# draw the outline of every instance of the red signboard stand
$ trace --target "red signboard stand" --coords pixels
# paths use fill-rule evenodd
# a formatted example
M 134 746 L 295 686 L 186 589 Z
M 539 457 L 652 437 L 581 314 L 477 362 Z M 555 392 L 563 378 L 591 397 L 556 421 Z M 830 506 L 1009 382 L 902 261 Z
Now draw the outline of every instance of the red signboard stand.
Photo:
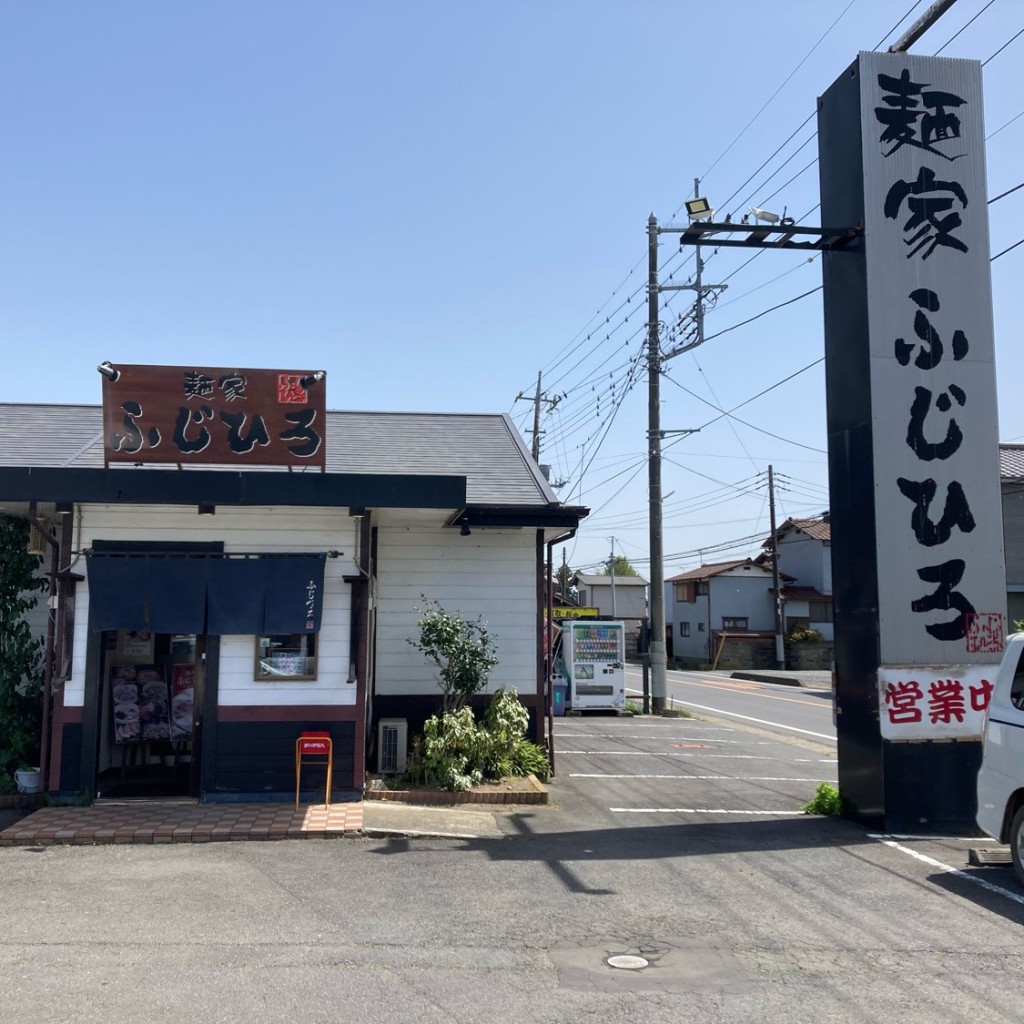
M 326 780 L 325 805 L 329 805 L 331 801 L 333 754 L 332 741 L 328 731 L 307 731 L 301 733 L 295 745 L 296 785 L 296 806 L 300 805 L 300 795 L 301 768 L 304 760 L 308 762 L 312 759 L 320 759 L 312 763 L 326 763 L 327 769 Z

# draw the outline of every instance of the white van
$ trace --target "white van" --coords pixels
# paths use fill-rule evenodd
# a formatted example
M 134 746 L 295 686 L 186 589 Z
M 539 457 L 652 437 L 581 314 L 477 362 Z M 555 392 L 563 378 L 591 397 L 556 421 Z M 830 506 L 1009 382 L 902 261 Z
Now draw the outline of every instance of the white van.
M 982 831 L 998 841 L 1011 847 L 1014 868 L 1019 880 L 1024 884 L 1024 663 L 1024 632 L 1017 632 L 1008 637 L 1002 661 L 998 669 L 986 717 L 983 735 L 983 756 L 977 779 L 977 822 Z

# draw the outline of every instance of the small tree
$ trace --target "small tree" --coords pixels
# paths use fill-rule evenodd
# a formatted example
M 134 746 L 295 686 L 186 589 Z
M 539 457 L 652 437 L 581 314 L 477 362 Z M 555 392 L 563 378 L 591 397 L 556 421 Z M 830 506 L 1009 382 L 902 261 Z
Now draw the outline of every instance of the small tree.
M 625 556 L 621 555 L 616 555 L 614 559 L 609 558 L 604 564 L 604 569 L 605 575 L 613 575 L 617 577 L 635 577 L 639 575 L 637 571 Z
M 423 596 L 424 603 L 418 623 L 420 634 L 418 640 L 410 639 L 406 641 L 422 652 L 438 669 L 438 680 L 442 693 L 442 714 L 447 714 L 464 706 L 469 699 L 484 688 L 490 672 L 498 663 L 493 640 L 484 621 L 480 617 L 474 622 L 465 621 L 459 612 L 448 613 L 435 601 Z
M 42 653 L 43 640 L 34 637 L 24 616 L 39 601 L 34 592 L 47 588 L 46 580 L 34 576 L 41 559 L 27 552 L 29 528 L 26 521 L 0 515 L 0 772 L 7 774 L 19 768 L 38 765 L 41 730 Z

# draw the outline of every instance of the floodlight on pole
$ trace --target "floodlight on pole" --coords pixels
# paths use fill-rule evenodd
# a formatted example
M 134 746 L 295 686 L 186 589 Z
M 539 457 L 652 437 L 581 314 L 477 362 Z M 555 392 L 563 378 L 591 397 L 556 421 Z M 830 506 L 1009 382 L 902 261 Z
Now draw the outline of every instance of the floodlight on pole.
M 697 197 L 684 203 L 689 221 L 713 220 L 715 211 L 711 207 L 709 201 L 704 197 Z

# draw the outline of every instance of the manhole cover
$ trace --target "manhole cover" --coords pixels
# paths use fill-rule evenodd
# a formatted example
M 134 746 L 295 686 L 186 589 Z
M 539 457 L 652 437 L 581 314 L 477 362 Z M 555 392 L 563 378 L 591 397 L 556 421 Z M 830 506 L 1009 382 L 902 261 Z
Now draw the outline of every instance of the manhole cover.
M 649 966 L 649 961 L 645 958 L 640 956 L 623 954 L 609 957 L 606 962 L 610 967 L 627 970 L 640 970 Z

